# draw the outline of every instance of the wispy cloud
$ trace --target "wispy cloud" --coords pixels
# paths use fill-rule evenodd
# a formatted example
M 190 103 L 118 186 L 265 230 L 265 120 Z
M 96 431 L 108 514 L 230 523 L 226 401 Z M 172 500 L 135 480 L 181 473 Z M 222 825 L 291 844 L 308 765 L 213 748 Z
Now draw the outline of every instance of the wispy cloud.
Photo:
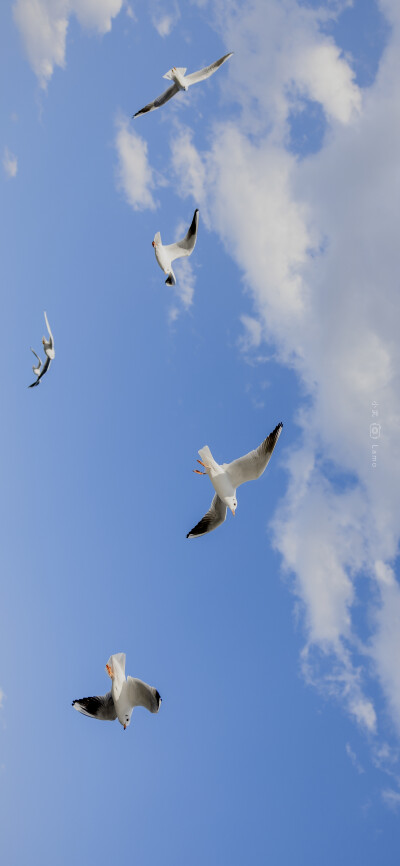
M 151 4 L 152 14 L 152 21 L 153 25 L 161 37 L 166 37 L 170 34 L 180 17 L 180 11 L 178 3 L 170 1 L 167 5 L 159 0 L 157 0 Z
M 69 19 L 73 13 L 83 27 L 104 34 L 111 29 L 113 19 L 120 11 L 124 0 L 55 0 L 15 0 L 13 8 L 14 19 L 19 30 L 29 62 L 39 81 L 42 88 L 46 88 L 56 66 L 64 68 L 66 57 L 66 41 Z
M 351 747 L 349 743 L 346 743 L 345 749 L 348 756 L 351 762 L 359 774 L 363 774 L 365 772 L 364 769 L 360 763 L 355 752 Z
M 116 171 L 117 184 L 134 210 L 155 209 L 157 205 L 152 193 L 156 185 L 155 174 L 148 161 L 148 150 L 146 141 L 139 136 L 134 130 L 130 130 L 128 122 L 124 118 L 117 121 L 117 132 L 115 142 L 118 158 L 118 163 Z
M 400 22 L 396 2 L 389 0 L 383 5 L 393 27 L 375 82 L 364 93 L 356 84 L 350 61 L 320 27 L 335 7 L 317 9 L 295 1 L 260 0 L 235 8 L 225 0 L 216 0 L 208 5 L 227 47 L 236 53 L 225 76 L 225 106 L 231 96 L 234 119 L 214 122 L 208 150 L 198 151 L 190 128 L 171 143 L 172 161 L 181 195 L 191 195 L 243 274 L 245 286 L 253 298 L 253 314 L 245 322 L 247 342 L 265 337 L 275 348 L 277 358 L 295 369 L 307 398 L 307 408 L 297 414 L 299 441 L 285 460 L 290 484 L 273 522 L 273 536 L 303 613 L 307 641 L 301 661 L 306 678 L 343 703 L 360 726 L 372 734 L 377 731 L 377 707 L 368 692 L 368 677 L 375 675 L 382 685 L 394 723 L 400 733 L 400 587 L 393 574 L 385 570 L 396 555 L 399 541 L 400 465 L 397 431 L 400 418 L 400 400 L 396 375 L 400 362 L 396 325 L 397 279 L 400 264 L 397 234 L 398 202 L 393 186 L 398 157 L 395 141 L 400 132 L 398 89 L 400 81 Z M 318 152 L 301 159 L 288 148 L 292 108 L 305 97 L 321 105 L 328 132 Z M 362 636 L 358 630 L 359 582 L 370 589 Z
M 386 789 L 382 791 L 382 797 L 386 805 L 392 810 L 397 812 L 400 807 L 400 792 L 392 789 Z
M 8 177 L 12 178 L 16 177 L 18 169 L 18 161 L 16 156 L 5 146 L 3 154 L 3 167 Z

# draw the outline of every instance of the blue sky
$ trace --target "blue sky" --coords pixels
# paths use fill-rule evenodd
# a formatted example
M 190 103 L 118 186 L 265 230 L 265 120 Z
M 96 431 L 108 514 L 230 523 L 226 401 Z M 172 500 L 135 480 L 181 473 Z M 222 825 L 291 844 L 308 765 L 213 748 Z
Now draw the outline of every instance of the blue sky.
M 3 104 L 1 190 L 3 354 L 7 361 L 3 387 L 1 523 L 3 527 L 1 632 L 4 663 L 0 679 L 1 860 L 8 866 L 108 862 L 186 864 L 398 864 L 400 789 L 400 595 L 397 560 L 399 499 L 397 294 L 398 252 L 399 13 L 396 0 L 311 3 L 278 0 L 123 3 L 119 0 L 19 0 L 1 7 Z M 207 510 L 213 493 L 208 479 L 193 475 L 198 449 L 207 443 L 218 461 L 228 461 L 257 446 L 281 419 L 285 426 L 270 465 L 259 483 L 241 487 L 237 514 L 210 536 L 188 542 L 185 535 Z M 111 652 L 127 652 L 127 672 L 157 686 L 164 700 L 157 716 L 136 709 L 129 729 L 88 719 L 73 711 L 71 700 L 109 689 L 104 667 Z M 134 123 L 130 117 L 167 85 L 161 76 L 174 65 L 198 69 L 231 50 L 235 56 L 209 80 Z M 196 206 L 201 210 L 197 246 L 190 260 L 176 264 L 176 289 L 167 288 L 150 244 L 158 229 L 167 244 L 185 232 Z M 46 309 L 55 338 L 56 360 L 39 388 L 31 390 L 31 346 L 39 350 Z M 381 423 L 380 439 L 371 440 L 370 423 Z

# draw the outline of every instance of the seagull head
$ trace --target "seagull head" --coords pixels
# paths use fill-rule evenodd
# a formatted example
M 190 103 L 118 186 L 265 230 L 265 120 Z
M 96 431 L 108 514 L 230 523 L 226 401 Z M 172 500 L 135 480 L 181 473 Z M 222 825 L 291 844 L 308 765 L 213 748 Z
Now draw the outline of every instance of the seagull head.
M 228 498 L 227 496 L 225 501 L 227 505 L 231 511 L 233 516 L 235 516 L 235 512 L 237 507 L 237 501 L 236 496 L 229 496 Z

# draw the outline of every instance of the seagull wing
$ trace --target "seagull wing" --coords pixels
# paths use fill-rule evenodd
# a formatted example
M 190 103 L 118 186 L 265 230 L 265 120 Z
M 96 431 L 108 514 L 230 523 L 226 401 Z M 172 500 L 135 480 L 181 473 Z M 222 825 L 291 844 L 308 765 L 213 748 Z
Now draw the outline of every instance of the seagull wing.
M 53 337 L 49 324 L 46 312 L 44 310 L 44 315 L 47 329 L 50 336 L 52 343 L 53 341 Z
M 35 386 L 39 384 L 40 381 L 43 376 L 47 371 L 48 370 L 51 363 L 51 360 L 47 355 L 44 363 L 40 373 L 37 378 L 35 382 L 28 386 L 30 388 Z
M 178 92 L 179 88 L 175 83 L 165 91 L 153 101 L 149 103 L 143 108 L 132 116 L 134 118 L 149 112 L 158 108 L 165 104 L 168 101 Z
M 225 61 L 231 57 L 233 53 L 232 52 L 225 55 L 210 65 L 202 69 L 185 76 L 184 82 L 189 86 L 193 84 L 201 81 L 211 76 Z
M 221 525 L 225 521 L 227 512 L 227 506 L 216 493 L 208 511 L 194 528 L 187 534 L 186 538 L 197 537 L 212 531 Z
M 192 222 L 186 235 L 183 239 L 176 243 L 164 246 L 164 249 L 170 258 L 171 262 L 176 259 L 191 255 L 194 249 L 196 243 L 197 237 L 199 214 L 199 210 L 196 209 L 193 216 Z
M 38 365 L 39 369 L 42 365 L 42 362 L 40 358 L 37 354 L 33 349 L 34 348 L 30 347 L 32 352 L 36 357 L 39 363 Z
M 145 708 L 152 713 L 158 713 L 160 706 L 162 700 L 158 691 L 139 679 L 128 676 L 127 679 L 127 685 L 129 701 L 132 707 L 141 706 Z
M 90 717 L 102 720 L 115 720 L 117 717 L 114 702 L 111 691 L 103 696 L 95 696 L 74 700 L 72 704 L 76 710 Z
M 226 470 L 231 480 L 232 484 L 235 488 L 248 481 L 258 479 L 264 471 L 270 459 L 281 432 L 283 426 L 280 422 L 258 448 L 232 462 L 226 466 Z

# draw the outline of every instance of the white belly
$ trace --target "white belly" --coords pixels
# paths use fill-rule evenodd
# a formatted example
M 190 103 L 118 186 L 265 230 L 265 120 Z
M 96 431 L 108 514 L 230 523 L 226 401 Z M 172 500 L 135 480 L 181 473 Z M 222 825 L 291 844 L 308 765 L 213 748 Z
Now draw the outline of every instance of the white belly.
M 164 247 L 161 245 L 157 245 L 155 248 L 155 254 L 157 262 L 162 270 L 167 274 L 171 268 L 171 262 L 169 257 L 166 253 Z
M 123 726 L 129 726 L 132 712 L 132 707 L 128 699 L 128 692 L 126 680 L 122 685 L 121 691 L 119 696 L 116 701 L 114 697 L 115 710 L 116 709 L 118 719 Z
M 226 497 L 231 497 L 235 495 L 235 490 L 228 475 L 222 470 L 219 472 L 214 472 L 212 469 L 209 473 L 209 476 L 215 490 L 219 497 L 224 501 Z

